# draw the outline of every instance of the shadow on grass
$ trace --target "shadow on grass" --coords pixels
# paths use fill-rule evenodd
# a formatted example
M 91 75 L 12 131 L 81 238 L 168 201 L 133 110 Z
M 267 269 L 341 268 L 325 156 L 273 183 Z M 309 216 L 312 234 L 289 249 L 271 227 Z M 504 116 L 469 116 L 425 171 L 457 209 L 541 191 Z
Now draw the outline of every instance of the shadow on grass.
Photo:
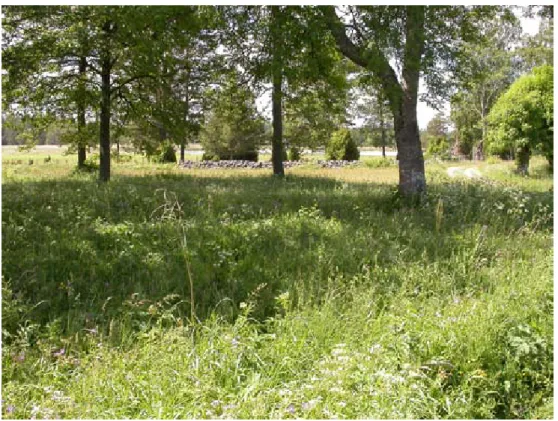
M 520 193 L 481 183 L 432 183 L 428 200 L 418 208 L 407 208 L 396 202 L 393 185 L 347 182 L 318 177 L 290 175 L 283 179 L 266 176 L 197 177 L 189 174 L 164 174 L 142 177 L 118 176 L 107 185 L 99 185 L 91 178 L 7 183 L 3 184 L 3 278 L 9 282 L 13 295 L 32 305 L 42 302 L 27 316 L 41 324 L 60 318 L 69 334 L 92 323 L 107 326 L 110 319 L 131 316 L 136 323 L 148 323 L 169 312 L 184 317 L 190 313 L 189 283 L 185 262 L 191 264 L 196 316 L 203 318 L 216 310 L 226 316 L 235 317 L 240 302 L 248 300 L 255 304 L 254 317 L 263 318 L 275 313 L 275 296 L 289 290 L 294 305 L 317 304 L 333 290 L 342 290 L 347 283 L 366 282 L 387 298 L 405 283 L 406 269 L 435 263 L 451 272 L 456 284 L 445 286 L 442 281 L 432 288 L 469 288 L 468 263 L 458 271 L 452 269 L 456 255 L 472 254 L 482 225 L 488 226 L 494 236 L 504 236 L 528 224 L 534 231 L 550 231 L 552 222 L 549 218 L 535 224 L 540 207 L 552 207 L 552 193 Z M 175 306 L 162 299 L 174 293 L 186 300 Z

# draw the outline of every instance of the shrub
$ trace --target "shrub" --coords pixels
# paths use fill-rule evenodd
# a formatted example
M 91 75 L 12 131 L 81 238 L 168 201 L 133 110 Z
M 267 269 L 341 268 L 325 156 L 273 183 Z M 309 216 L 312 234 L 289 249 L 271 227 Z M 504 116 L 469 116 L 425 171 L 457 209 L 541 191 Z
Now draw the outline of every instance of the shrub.
M 162 146 L 162 150 L 159 155 L 158 160 L 161 163 L 177 163 L 177 159 L 176 154 L 174 147 L 171 143 L 166 143 Z
M 77 171 L 94 172 L 98 171 L 100 163 L 100 158 L 99 154 L 91 154 L 85 161 L 83 167 L 77 169 L 79 170 Z
M 450 155 L 450 150 L 449 152 L 450 146 L 447 137 L 443 136 L 432 136 L 429 141 L 426 153 L 430 156 L 436 156 L 445 159 L 449 159 Z
M 364 160 L 365 165 L 369 168 L 384 168 L 397 166 L 397 162 L 393 159 L 392 158 L 388 158 L 372 157 L 374 158 L 369 158 Z
M 349 130 L 344 128 L 335 132 L 332 136 L 326 147 L 326 156 L 328 160 L 359 160 L 360 156 L 360 153 L 356 144 L 352 138 Z
M 301 154 L 300 149 L 295 146 L 292 146 L 289 151 L 289 154 L 288 159 L 291 161 L 296 161 L 300 160 L 301 156 Z
M 254 94 L 248 89 L 239 85 L 236 77 L 232 75 L 230 80 L 223 86 L 221 90 L 214 93 L 211 99 L 212 106 L 205 124 L 200 134 L 200 140 L 206 153 L 212 157 L 217 156 L 222 159 L 258 161 L 258 148 L 265 135 L 265 125 L 256 108 Z
M 490 112 L 489 117 L 490 128 L 487 139 L 487 149 L 489 153 L 500 155 L 509 151 L 514 151 L 518 172 L 528 174 L 530 156 L 534 152 L 538 151 L 543 153 L 552 168 L 553 160 L 553 66 L 543 66 L 534 69 L 532 73 L 523 76 L 514 82 L 508 90 L 497 101 Z

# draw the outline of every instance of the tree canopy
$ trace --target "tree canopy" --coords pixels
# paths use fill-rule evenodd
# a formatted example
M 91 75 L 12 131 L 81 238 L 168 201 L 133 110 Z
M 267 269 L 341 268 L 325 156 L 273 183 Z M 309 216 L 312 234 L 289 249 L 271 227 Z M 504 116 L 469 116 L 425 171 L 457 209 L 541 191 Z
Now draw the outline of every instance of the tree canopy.
M 489 116 L 490 125 L 489 142 L 488 148 L 491 153 L 504 153 L 508 151 L 516 157 L 518 171 L 528 173 L 530 154 L 536 150 L 542 151 L 552 168 L 553 161 L 553 67 L 549 66 L 534 68 L 532 73 L 521 77 L 498 99 Z

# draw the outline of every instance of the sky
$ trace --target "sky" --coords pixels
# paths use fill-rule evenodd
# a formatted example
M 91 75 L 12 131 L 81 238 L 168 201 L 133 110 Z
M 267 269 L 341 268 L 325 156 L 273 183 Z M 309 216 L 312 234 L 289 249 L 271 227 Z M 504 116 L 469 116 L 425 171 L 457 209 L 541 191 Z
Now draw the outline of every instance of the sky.
M 417 108 L 417 117 L 420 130 L 421 129 L 426 129 L 427 125 L 437 112 L 437 110 L 430 108 L 426 103 L 419 101 Z M 533 18 L 527 18 L 520 16 L 523 33 L 533 35 L 537 33 L 539 28 L 540 18 L 537 17 Z M 261 95 L 257 100 L 257 106 L 258 110 L 271 119 L 271 92 L 269 91 Z M 449 115 L 450 110 L 449 103 L 446 103 L 443 110 L 444 114 Z M 419 93 L 423 93 L 425 88 L 422 80 L 419 89 Z M 352 122 L 358 126 L 360 125 L 362 120 L 357 119 Z

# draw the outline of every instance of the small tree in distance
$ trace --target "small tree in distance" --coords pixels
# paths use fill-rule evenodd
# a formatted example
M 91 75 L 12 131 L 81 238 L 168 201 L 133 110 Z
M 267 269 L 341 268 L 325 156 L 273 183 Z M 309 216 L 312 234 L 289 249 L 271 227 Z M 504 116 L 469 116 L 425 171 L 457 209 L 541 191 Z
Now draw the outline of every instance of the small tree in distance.
M 258 148 L 265 135 L 264 119 L 257 113 L 254 94 L 247 88 L 238 84 L 235 77 L 231 77 L 224 85 L 221 90 L 215 93 L 212 99 L 212 105 L 207 122 L 205 123 L 201 132 L 200 139 L 205 151 L 203 159 L 208 160 L 215 160 L 224 159 L 257 161 L 258 155 Z
M 521 77 L 498 99 L 489 116 L 489 120 L 491 129 L 488 138 L 488 149 L 490 153 L 501 154 L 511 150 L 515 155 L 518 173 L 528 174 L 530 157 L 535 150 L 544 154 L 552 168 L 553 160 L 553 66 L 543 66 L 534 69 L 532 73 Z
M 360 153 L 356 144 L 352 138 L 350 131 L 346 128 L 342 128 L 333 134 L 326 147 L 326 156 L 328 160 L 358 160 L 360 157 Z

